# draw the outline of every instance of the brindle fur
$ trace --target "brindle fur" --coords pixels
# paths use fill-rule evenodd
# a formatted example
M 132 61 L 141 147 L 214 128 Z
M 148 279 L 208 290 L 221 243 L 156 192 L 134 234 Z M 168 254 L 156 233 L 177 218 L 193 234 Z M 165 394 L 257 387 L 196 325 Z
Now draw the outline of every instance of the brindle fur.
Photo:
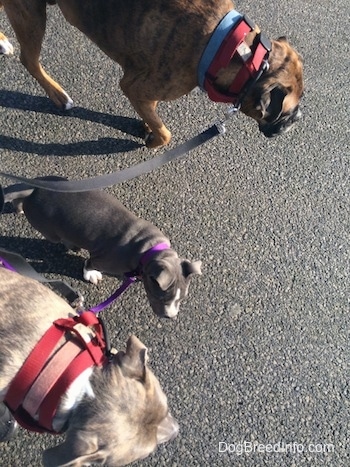
M 77 467 L 95 462 L 116 466 L 126 465 L 151 453 L 156 448 L 157 443 L 169 440 L 177 434 L 178 425 L 168 412 L 167 399 L 157 379 L 147 366 L 147 349 L 135 336 L 131 336 L 128 341 L 126 351 L 119 351 L 107 366 L 95 369 L 91 379 L 91 384 L 95 397 L 83 399 L 71 413 L 65 441 L 61 444 L 45 451 L 43 456 L 44 466 L 66 466 Z M 71 316 L 76 313 L 67 303 L 48 288 L 37 282 L 0 267 L 0 402 L 5 396 L 8 385 L 34 346 L 55 319 Z
M 212 33 L 220 21 L 234 6 L 231 0 L 112 0 L 108 1 L 90 0 L 56 0 L 67 21 L 79 29 L 95 43 L 111 58 L 120 64 L 124 72 L 120 86 L 144 122 L 148 132 L 147 145 L 154 148 L 170 142 L 171 134 L 156 112 L 157 102 L 176 99 L 188 93 L 197 86 L 197 67 L 204 49 Z M 299 115 L 298 105 L 303 89 L 302 65 L 299 54 L 282 38 L 272 42 L 272 49 L 269 60 L 270 69 L 251 91 L 243 103 L 241 111 L 258 121 L 260 129 L 268 136 L 280 133 L 291 126 Z M 55 2 L 42 0 L 1 0 L 21 47 L 21 60 L 23 64 L 39 83 L 57 106 L 68 109 L 73 102 L 62 88 L 44 71 L 39 62 L 39 56 L 46 25 L 46 4 Z M 218 78 L 216 84 L 218 88 L 225 91 L 232 82 L 237 71 L 237 61 L 233 59 L 228 68 Z M 247 38 L 248 43 L 260 29 L 256 28 L 252 36 Z

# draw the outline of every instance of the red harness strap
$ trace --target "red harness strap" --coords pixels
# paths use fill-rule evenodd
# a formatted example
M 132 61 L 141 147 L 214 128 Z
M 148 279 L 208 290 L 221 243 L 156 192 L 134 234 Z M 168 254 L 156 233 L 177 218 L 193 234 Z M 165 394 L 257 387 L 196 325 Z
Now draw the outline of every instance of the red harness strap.
M 12 381 L 6 395 L 5 402 L 18 422 L 24 427 L 31 431 L 57 433 L 51 425 L 62 396 L 77 377 L 86 369 L 95 366 L 103 366 L 107 360 L 105 353 L 106 346 L 102 327 L 94 312 L 85 312 L 75 318 L 57 319 L 36 345 Z M 52 353 L 60 340 L 67 332 L 70 338 L 60 348 L 57 352 Z M 87 338 L 88 333 L 92 338 Z
M 254 26 L 247 18 L 243 17 L 239 24 L 230 31 L 223 41 L 214 59 L 211 63 L 206 73 L 204 83 L 204 87 L 207 92 L 210 99 L 216 102 L 232 103 L 234 98 L 238 98 L 250 78 L 254 78 L 258 73 L 266 56 L 270 50 L 264 39 L 259 41 L 255 49 L 249 58 L 245 59 L 242 58 L 242 65 L 241 69 L 231 84 L 229 88 L 225 93 L 221 92 L 215 88 L 215 81 L 217 77 L 217 73 L 222 69 L 227 67 L 239 48 L 243 43 L 247 34 L 254 30 Z

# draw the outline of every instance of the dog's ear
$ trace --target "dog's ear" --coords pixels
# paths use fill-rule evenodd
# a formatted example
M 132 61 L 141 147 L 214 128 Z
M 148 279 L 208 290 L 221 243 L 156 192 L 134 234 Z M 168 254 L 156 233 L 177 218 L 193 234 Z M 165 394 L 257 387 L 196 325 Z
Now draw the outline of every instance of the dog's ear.
M 101 463 L 106 460 L 108 454 L 98 447 L 98 437 L 82 430 L 74 433 L 73 438 L 71 438 L 68 431 L 66 441 L 59 445 L 52 448 L 48 449 L 43 452 L 43 463 L 44 467 L 51 467 L 59 465 L 61 467 L 68 467 L 78 465 L 89 465 L 92 463 Z
M 184 277 L 187 278 L 194 274 L 202 275 L 201 269 L 202 261 L 198 260 L 191 263 L 190 261 L 185 259 L 184 261 L 183 259 L 181 264 Z
M 278 86 L 274 86 L 264 92 L 262 96 L 259 104 L 257 109 L 261 111 L 261 117 L 265 120 L 271 122 L 276 121 L 282 112 L 284 98 L 288 94 L 287 90 L 283 87 Z
M 146 273 L 153 281 L 157 283 L 160 289 L 164 291 L 168 289 L 174 280 L 174 275 L 172 271 L 173 269 L 170 262 L 165 260 L 161 261 L 151 261 L 147 267 Z
M 157 274 L 155 274 L 151 276 L 153 280 L 155 280 L 158 284 L 161 290 L 165 291 L 169 288 L 174 279 L 173 275 L 171 273 L 168 269 L 163 269 Z
M 146 372 L 146 367 L 148 360 L 148 352 L 146 346 L 135 336 L 130 336 L 127 342 L 127 346 L 126 351 L 121 358 L 121 368 L 124 375 L 131 378 L 135 378 L 140 380 L 144 380 Z

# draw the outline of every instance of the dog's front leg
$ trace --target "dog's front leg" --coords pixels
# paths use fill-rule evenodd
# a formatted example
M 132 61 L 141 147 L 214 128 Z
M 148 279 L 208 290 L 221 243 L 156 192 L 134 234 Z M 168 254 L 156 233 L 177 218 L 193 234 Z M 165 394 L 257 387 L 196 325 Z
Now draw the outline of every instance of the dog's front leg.
M 145 140 L 146 142 L 146 146 L 150 148 L 155 148 L 167 145 L 171 139 L 171 133 L 166 127 L 158 115 L 156 109 L 158 102 L 156 101 L 138 101 L 137 104 L 133 103 L 134 108 L 143 119 L 144 127 L 146 134 Z
M 20 59 L 22 63 L 33 77 L 38 81 L 53 102 L 59 107 L 67 110 L 73 106 L 73 102 L 66 92 L 46 73 L 39 62 L 39 58 L 46 25 L 46 2 L 39 0 L 33 0 L 29 2 L 20 2 L 16 1 L 8 2 L 4 4 L 5 11 L 19 41 L 21 50 Z
M 146 133 L 145 141 L 148 148 L 155 148 L 167 145 L 171 139 L 171 133 L 166 127 L 160 118 L 156 111 L 157 101 L 145 101 L 135 100 L 127 96 L 138 114 L 139 114 L 143 121 Z
M 139 97 L 140 92 L 142 89 L 141 84 L 134 81 L 131 83 L 126 78 L 125 80 L 125 74 L 120 83 L 121 88 L 130 101 L 136 111 L 143 120 L 146 132 L 146 145 L 150 148 L 155 148 L 166 145 L 171 141 L 171 133 L 166 127 L 157 113 L 156 109 L 158 102 L 153 100 L 147 100 Z

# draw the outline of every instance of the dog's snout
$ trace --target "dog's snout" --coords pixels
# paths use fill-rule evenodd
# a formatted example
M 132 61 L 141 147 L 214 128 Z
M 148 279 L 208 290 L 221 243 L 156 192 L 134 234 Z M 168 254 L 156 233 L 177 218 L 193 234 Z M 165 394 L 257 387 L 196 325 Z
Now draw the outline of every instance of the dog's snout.
M 263 122 L 259 124 L 259 129 L 266 137 L 270 138 L 284 133 L 291 129 L 294 124 L 302 117 L 302 113 L 298 106 L 290 114 L 284 115 L 279 119 L 273 122 Z
M 280 134 L 281 133 L 281 129 L 279 125 L 266 124 L 264 125 L 260 124 L 262 125 L 259 125 L 259 130 L 263 133 L 265 137 L 270 138 L 274 137 Z

